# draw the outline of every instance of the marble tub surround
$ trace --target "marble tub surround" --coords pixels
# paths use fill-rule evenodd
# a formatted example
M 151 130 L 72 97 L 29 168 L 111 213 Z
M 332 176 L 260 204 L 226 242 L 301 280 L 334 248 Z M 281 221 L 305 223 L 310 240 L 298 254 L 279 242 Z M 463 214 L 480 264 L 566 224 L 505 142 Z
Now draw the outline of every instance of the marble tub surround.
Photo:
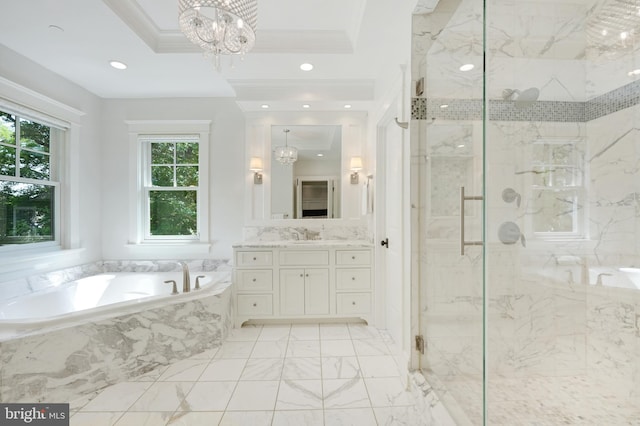
M 219 346 L 232 326 L 234 314 L 231 292 L 231 271 L 225 280 L 197 293 L 191 293 L 180 299 L 169 296 L 133 312 L 129 309 L 119 313 L 111 313 L 109 317 L 97 316 L 87 321 L 58 324 L 48 329 L 29 330 L 29 333 L 4 339 L 0 344 L 0 402 L 67 402 L 111 384 L 135 378 L 156 368 Z M 173 268 L 170 262 L 127 262 L 102 262 L 101 267 L 119 271 L 134 268 L 147 270 Z M 207 269 L 212 270 L 225 269 L 227 261 L 191 261 L 192 273 Z
M 243 229 L 243 241 L 248 242 L 275 241 L 332 241 L 349 240 L 372 241 L 372 234 L 369 230 L 366 224 L 360 221 L 354 221 L 357 223 L 351 224 L 341 220 L 334 223 L 330 221 L 298 220 L 291 224 L 281 225 L 267 225 L 245 226 Z
M 67 402 L 111 384 L 135 378 L 154 369 L 217 347 L 223 341 L 232 325 L 233 311 L 230 288 L 227 282 L 227 287 L 220 293 L 181 303 L 172 304 L 131 314 L 123 315 L 44 333 L 17 338 L 0 343 L 0 361 L 2 365 L 0 376 L 0 402 Z

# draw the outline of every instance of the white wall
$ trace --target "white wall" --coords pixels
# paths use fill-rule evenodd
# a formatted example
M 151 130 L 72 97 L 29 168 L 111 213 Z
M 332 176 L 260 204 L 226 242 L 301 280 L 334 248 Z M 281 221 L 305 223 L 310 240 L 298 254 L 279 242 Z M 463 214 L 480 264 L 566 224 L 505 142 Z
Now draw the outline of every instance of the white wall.
M 232 244 L 242 240 L 244 201 L 243 196 L 245 178 L 249 172 L 244 163 L 244 117 L 232 98 L 211 99 L 207 98 L 177 98 L 173 99 L 123 99 L 105 100 L 102 124 L 104 129 L 102 155 L 104 181 L 102 187 L 103 212 L 102 235 L 103 258 L 108 259 L 119 259 L 184 258 L 205 257 L 230 259 L 232 255 Z M 130 186 L 136 184 L 129 167 L 129 136 L 126 122 L 131 120 L 212 120 L 209 151 L 210 161 L 209 227 L 211 248 L 208 254 L 196 256 L 179 248 L 150 249 L 129 244 L 129 196 Z
M 60 103 L 56 109 L 64 112 L 65 105 L 83 113 L 76 124 L 78 134 L 77 147 L 69 154 L 75 159 L 72 166 L 76 195 L 71 206 L 73 213 L 73 225 L 77 231 L 76 248 L 82 249 L 54 256 L 26 254 L 22 256 L 23 264 L 11 254 L 13 260 L 7 264 L 0 262 L 0 276 L 2 280 L 58 269 L 99 260 L 102 256 L 101 250 L 100 233 L 102 215 L 100 194 L 102 165 L 100 156 L 102 104 L 100 98 L 18 54 L 0 45 L 0 77 L 12 83 L 28 89 L 29 95 L 24 97 L 21 101 L 25 107 L 47 113 L 42 107 L 49 102 Z M 16 102 L 14 94 L 0 91 L 0 97 Z M 7 260 L 8 256 L 3 255 L 3 260 Z

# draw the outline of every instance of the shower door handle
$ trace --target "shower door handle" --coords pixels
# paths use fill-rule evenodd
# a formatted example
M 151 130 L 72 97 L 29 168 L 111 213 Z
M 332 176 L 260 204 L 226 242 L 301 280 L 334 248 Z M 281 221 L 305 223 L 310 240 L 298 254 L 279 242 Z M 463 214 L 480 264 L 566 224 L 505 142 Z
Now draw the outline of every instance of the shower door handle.
M 464 233 L 465 225 L 465 201 L 470 200 L 477 200 L 482 201 L 484 196 L 465 196 L 465 189 L 463 185 L 460 189 L 460 253 L 463 257 L 465 253 L 465 246 L 472 246 L 483 245 L 483 241 L 465 241 L 465 231 Z

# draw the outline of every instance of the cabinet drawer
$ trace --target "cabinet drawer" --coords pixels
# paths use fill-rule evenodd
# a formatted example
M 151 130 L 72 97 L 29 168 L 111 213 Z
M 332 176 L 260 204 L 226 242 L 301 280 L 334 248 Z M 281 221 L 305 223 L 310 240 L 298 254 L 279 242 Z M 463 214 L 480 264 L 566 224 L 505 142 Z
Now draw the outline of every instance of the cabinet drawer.
M 239 294 L 237 297 L 237 301 L 238 315 L 272 315 L 273 311 L 272 295 L 245 295 Z
M 336 268 L 336 288 L 338 291 L 343 290 L 368 290 L 371 286 L 371 273 L 369 268 Z
M 271 251 L 242 251 L 236 253 L 236 262 L 237 266 L 241 267 L 258 266 L 268 266 L 272 265 L 273 259 L 273 255 Z
M 281 251 L 279 257 L 280 265 L 288 265 L 286 266 L 295 265 L 329 265 L 329 251 L 305 250 L 300 250 L 298 251 Z
M 336 250 L 336 265 L 369 265 L 371 262 L 371 250 Z
M 336 295 L 337 299 L 337 314 L 368 314 L 371 310 L 371 297 L 370 293 L 340 293 Z
M 236 270 L 237 287 L 239 291 L 273 291 L 273 275 L 272 270 L 265 270 L 251 269 L 249 270 Z

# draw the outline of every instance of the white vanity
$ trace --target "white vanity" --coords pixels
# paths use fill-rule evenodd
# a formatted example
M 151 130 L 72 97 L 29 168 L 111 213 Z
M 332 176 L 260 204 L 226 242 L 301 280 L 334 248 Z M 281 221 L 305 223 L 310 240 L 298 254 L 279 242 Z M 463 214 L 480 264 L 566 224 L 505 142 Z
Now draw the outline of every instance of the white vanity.
M 268 242 L 242 243 L 234 246 L 234 297 L 236 305 L 236 326 L 240 327 L 246 320 L 289 320 L 302 319 L 357 318 L 370 322 L 374 305 L 373 282 L 373 249 L 371 244 L 361 241 L 272 241 Z

